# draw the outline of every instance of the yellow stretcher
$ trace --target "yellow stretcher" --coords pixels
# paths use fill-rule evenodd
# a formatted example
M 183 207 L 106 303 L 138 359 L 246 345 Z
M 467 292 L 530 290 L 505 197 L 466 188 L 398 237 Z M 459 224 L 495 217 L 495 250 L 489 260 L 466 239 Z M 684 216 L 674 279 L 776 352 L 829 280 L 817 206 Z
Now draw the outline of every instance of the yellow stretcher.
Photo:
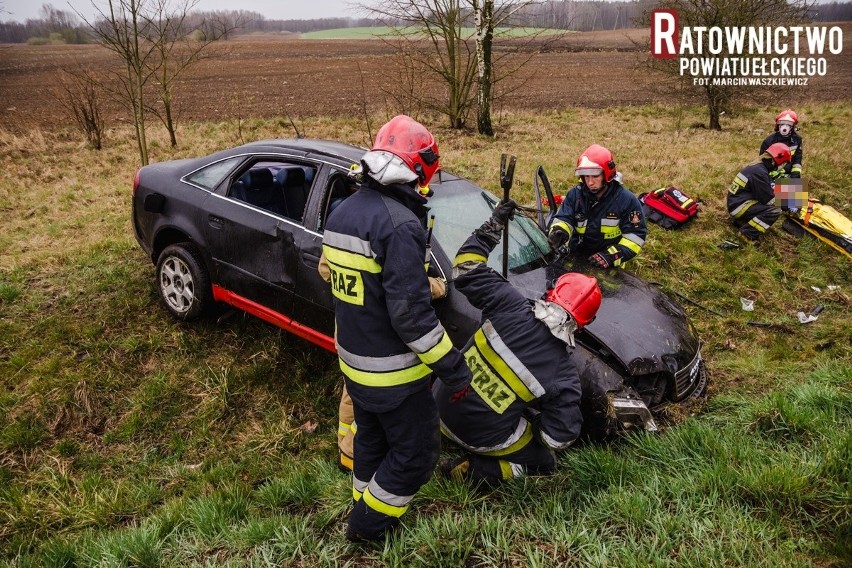
M 814 199 L 809 199 L 807 206 L 787 212 L 788 220 L 834 248 L 852 260 L 852 221 L 830 206 L 825 205 Z

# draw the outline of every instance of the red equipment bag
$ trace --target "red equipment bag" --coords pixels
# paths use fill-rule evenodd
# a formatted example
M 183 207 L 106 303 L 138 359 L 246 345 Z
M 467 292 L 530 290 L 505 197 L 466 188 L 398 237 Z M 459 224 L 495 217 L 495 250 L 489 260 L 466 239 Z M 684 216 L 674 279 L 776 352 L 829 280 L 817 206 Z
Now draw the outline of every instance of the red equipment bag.
M 697 215 L 699 208 L 699 203 L 679 189 L 672 186 L 667 187 L 641 194 L 639 198 L 643 205 L 643 211 L 647 220 L 656 223 L 666 229 L 679 228 Z

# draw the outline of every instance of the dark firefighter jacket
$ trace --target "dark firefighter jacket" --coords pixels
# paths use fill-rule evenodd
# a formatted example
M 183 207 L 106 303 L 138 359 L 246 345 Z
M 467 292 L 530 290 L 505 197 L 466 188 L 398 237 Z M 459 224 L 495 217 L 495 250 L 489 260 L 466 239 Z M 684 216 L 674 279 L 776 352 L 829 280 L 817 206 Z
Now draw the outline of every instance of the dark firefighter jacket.
M 449 398 L 455 388 L 440 380 L 432 387 L 441 420 L 442 432 L 470 451 L 495 456 L 504 455 L 520 449 L 532 440 L 534 433 L 525 411 L 529 406 L 540 411 L 539 440 L 551 449 L 564 449 L 578 437 L 582 422 L 580 409 L 581 387 L 578 372 L 569 355 L 566 344 L 554 337 L 546 325 L 535 318 L 531 304 L 512 285 L 485 264 L 492 247 L 475 232 L 460 249 L 455 260 L 455 286 L 474 306 L 482 311 L 483 324 L 464 348 L 464 356 L 473 374 L 470 393 L 458 402 L 450 403 Z
M 729 187 L 729 194 L 727 198 L 727 207 L 730 214 L 736 218 L 740 217 L 746 210 L 756 203 L 767 205 L 774 203 L 774 182 L 771 178 L 767 168 L 762 161 L 747 166 L 738 173 Z
M 614 266 L 618 266 L 629 260 L 639 253 L 647 235 L 647 229 L 644 215 L 638 197 L 615 181 L 611 181 L 602 199 L 597 200 L 582 181 L 569 190 L 553 221 L 551 228 L 560 227 L 571 236 L 568 247 L 571 253 L 584 258 L 599 252 L 608 254 Z
M 763 154 L 769 146 L 775 143 L 781 143 L 787 145 L 790 150 L 792 158 L 790 162 L 784 165 L 784 170 L 787 175 L 791 175 L 795 177 L 800 177 L 802 169 L 802 138 L 794 132 L 788 137 L 784 137 L 778 132 L 774 132 L 762 142 L 759 154 Z
M 420 219 L 425 217 L 424 200 L 404 185 L 383 186 L 368 179 L 357 193 L 347 199 L 329 216 L 323 240 L 323 251 L 328 263 L 335 308 L 336 342 L 340 366 L 345 376 L 348 393 L 370 412 L 385 412 L 397 407 L 400 402 L 416 390 L 427 388 L 427 378 L 432 372 L 460 390 L 467 384 L 470 374 L 459 351 L 454 347 L 431 306 L 430 289 L 424 265 L 426 250 L 426 232 Z

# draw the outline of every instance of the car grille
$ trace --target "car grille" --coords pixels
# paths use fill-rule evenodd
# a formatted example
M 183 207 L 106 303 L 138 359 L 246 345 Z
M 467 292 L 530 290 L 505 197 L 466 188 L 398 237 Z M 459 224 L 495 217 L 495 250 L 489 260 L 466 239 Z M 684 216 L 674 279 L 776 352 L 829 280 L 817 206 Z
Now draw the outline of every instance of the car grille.
M 706 370 L 699 349 L 691 362 L 686 366 L 675 374 L 675 388 L 674 399 L 679 402 L 691 395 L 698 395 L 702 394 L 706 386 L 707 378 Z

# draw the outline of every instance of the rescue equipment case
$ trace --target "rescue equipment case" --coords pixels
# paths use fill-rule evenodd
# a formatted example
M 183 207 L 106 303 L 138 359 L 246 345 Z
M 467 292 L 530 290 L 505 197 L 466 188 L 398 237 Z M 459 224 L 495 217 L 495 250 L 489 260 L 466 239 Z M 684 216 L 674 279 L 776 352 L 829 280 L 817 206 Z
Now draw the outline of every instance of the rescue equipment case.
M 641 194 L 639 198 L 643 205 L 643 212 L 647 220 L 657 224 L 666 229 L 674 229 L 682 226 L 698 215 L 699 203 L 681 190 L 673 186 L 669 186 Z

